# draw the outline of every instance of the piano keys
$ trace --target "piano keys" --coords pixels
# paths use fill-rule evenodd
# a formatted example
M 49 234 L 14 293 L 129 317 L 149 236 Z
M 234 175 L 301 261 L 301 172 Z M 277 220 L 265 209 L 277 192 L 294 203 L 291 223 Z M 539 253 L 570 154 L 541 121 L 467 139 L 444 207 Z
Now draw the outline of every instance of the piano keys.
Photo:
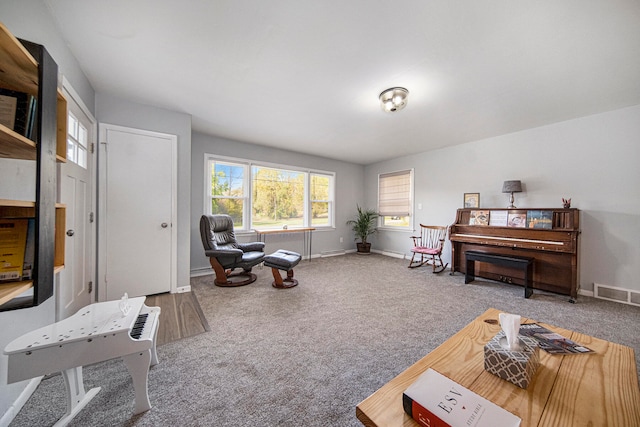
M 460 272 L 465 273 L 465 251 L 474 250 L 497 254 L 534 257 L 533 289 L 545 290 L 570 296 L 570 301 L 575 302 L 578 290 L 578 263 L 579 209 L 546 209 L 542 208 L 522 209 L 490 208 L 474 209 L 465 208 L 457 210 L 455 223 L 451 225 L 450 236 L 452 250 L 451 273 Z M 491 214 L 495 211 L 495 215 L 505 216 L 505 213 L 526 215 L 528 211 L 549 213 L 551 218 L 548 228 L 533 228 L 470 224 L 473 211 L 489 211 L 489 224 L 491 224 Z M 515 284 L 524 285 L 522 274 L 515 270 L 483 263 L 476 263 L 476 276 Z
M 14 340 L 6 346 L 4 352 L 8 357 L 8 384 L 61 371 L 65 382 L 67 405 L 67 411 L 55 426 L 65 426 L 100 390 L 100 386 L 85 392 L 82 377 L 82 366 L 107 360 L 118 357 L 122 358 L 132 378 L 135 394 L 135 404 L 134 415 L 152 408 L 148 396 L 148 371 L 150 366 L 158 363 L 156 348 L 156 340 L 160 311 L 160 307 L 149 307 L 144 304 L 145 297 L 129 298 L 118 301 L 110 301 L 92 304 L 83 308 L 68 318 L 28 333 Z

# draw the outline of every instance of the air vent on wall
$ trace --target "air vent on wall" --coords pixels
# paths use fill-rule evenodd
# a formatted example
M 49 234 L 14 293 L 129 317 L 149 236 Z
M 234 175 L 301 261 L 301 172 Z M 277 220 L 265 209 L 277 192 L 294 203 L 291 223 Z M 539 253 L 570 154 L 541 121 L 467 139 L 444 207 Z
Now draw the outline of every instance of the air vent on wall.
M 628 289 L 594 283 L 594 297 L 598 298 L 622 303 L 631 305 L 640 306 L 640 291 L 636 291 Z

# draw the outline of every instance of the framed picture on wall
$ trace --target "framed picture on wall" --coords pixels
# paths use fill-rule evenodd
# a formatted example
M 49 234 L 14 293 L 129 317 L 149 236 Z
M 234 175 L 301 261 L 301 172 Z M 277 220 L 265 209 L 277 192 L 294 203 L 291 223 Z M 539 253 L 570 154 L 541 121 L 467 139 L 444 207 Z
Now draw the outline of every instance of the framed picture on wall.
M 480 193 L 464 193 L 464 200 L 463 204 L 464 208 L 479 208 L 479 205 Z

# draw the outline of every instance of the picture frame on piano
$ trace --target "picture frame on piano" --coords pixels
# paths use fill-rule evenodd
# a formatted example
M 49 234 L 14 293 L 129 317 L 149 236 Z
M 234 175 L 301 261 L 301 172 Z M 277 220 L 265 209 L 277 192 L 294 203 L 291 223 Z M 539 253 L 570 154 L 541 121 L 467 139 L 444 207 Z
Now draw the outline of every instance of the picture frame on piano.
M 463 202 L 463 207 L 466 208 L 479 208 L 480 193 L 464 193 Z

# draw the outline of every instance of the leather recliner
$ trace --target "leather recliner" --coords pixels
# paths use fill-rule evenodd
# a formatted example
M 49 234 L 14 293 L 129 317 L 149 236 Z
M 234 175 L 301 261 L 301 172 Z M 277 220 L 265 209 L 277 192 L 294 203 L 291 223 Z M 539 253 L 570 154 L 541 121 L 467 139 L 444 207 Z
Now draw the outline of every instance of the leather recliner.
M 241 286 L 249 284 L 256 280 L 256 275 L 251 272 L 252 268 L 263 261 L 265 242 L 238 243 L 235 237 L 233 221 L 229 215 L 219 215 L 202 215 L 200 222 L 200 232 L 205 254 L 209 259 L 215 274 L 214 284 L 222 287 Z M 241 268 L 243 272 L 231 273 L 235 268 Z

